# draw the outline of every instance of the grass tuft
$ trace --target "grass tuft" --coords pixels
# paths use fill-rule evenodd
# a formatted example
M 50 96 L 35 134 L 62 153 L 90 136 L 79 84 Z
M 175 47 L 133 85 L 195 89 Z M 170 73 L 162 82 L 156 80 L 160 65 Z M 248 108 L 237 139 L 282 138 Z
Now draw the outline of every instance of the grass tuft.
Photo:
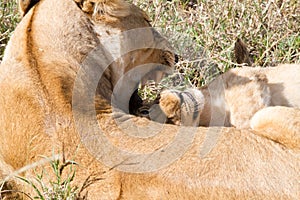
M 39 173 L 35 170 L 35 177 L 32 179 L 24 178 L 26 177 L 17 176 L 18 179 L 24 182 L 30 186 L 36 193 L 33 197 L 27 194 L 31 199 L 50 200 L 71 200 L 78 199 L 79 190 L 81 190 L 76 186 L 72 186 L 72 182 L 75 176 L 75 171 L 73 168 L 76 163 L 71 161 L 64 161 L 62 162 L 58 159 L 53 160 L 49 158 L 49 164 L 54 175 L 46 174 L 44 167 Z M 67 173 L 62 173 L 65 172 L 67 167 L 69 167 Z M 49 177 L 55 177 L 50 179 Z

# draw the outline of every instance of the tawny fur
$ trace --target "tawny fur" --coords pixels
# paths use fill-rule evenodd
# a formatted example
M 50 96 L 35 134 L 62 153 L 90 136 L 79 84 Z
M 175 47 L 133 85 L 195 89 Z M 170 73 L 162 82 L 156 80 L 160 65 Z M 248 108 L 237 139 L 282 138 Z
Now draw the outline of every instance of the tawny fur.
M 268 106 L 277 106 L 300 107 L 300 90 L 296 89 L 300 87 L 299 77 L 300 71 L 300 65 L 294 64 L 287 64 L 274 67 L 261 68 L 257 67 L 253 68 L 249 67 L 236 68 L 229 71 L 219 77 L 206 87 L 200 89 L 204 94 L 205 97 L 209 97 L 206 100 L 210 106 L 211 111 L 207 110 L 203 114 L 203 118 L 209 119 L 214 111 L 222 110 L 225 111 L 225 126 L 232 125 L 241 128 L 246 128 L 250 127 L 250 121 L 253 115 L 259 110 Z M 205 120 L 199 125 L 210 125 Z M 209 123 L 214 123 L 214 121 L 210 121 Z M 219 102 L 220 99 L 224 101 Z
M 257 134 L 275 141 L 282 144 L 291 149 L 296 149 L 294 150 L 300 151 L 300 109 L 277 106 L 273 107 L 269 107 L 261 110 L 257 112 L 254 116 L 251 121 L 251 128 L 257 131 Z
M 51 156 L 53 152 L 64 152 L 66 157 L 77 162 L 74 184 L 80 187 L 89 175 L 95 174 L 100 179 L 85 189 L 89 199 L 300 199 L 300 161 L 299 154 L 285 149 L 285 147 L 271 140 L 255 135 L 253 131 L 224 128 L 219 129 L 182 127 L 177 135 L 179 126 L 165 125 L 123 114 L 117 115 L 122 121 L 117 125 L 115 115 L 111 113 L 110 97 L 121 76 L 138 65 L 149 63 L 157 63 L 171 66 L 172 54 L 161 50 L 144 49 L 131 52 L 113 63 L 100 81 L 96 96 L 99 124 L 104 134 L 111 143 L 127 152 L 147 153 L 156 151 L 174 141 L 176 136 L 183 140 L 187 137 L 193 137 L 190 145 L 174 163 L 149 173 L 132 173 L 119 171 L 115 168 L 125 165 L 128 158 L 121 158 L 119 165 L 111 168 L 98 161 L 95 157 L 102 158 L 104 152 L 96 152 L 100 144 L 92 139 L 87 146 L 83 145 L 76 129 L 72 111 L 72 97 L 74 80 L 85 58 L 96 46 L 103 45 L 103 55 L 109 52 L 111 57 L 119 55 L 112 48 L 124 45 L 122 40 L 106 42 L 107 33 L 116 35 L 121 31 L 141 27 L 148 27 L 149 23 L 142 11 L 129 4 L 129 15 L 124 18 L 105 13 L 98 17 L 83 11 L 71 0 L 42 0 L 27 13 L 15 31 L 6 49 L 5 56 L 0 68 L 0 155 L 1 175 L 2 179 L 14 171 L 41 159 L 41 156 Z M 10 189 L 34 193 L 33 189 L 13 178 L 6 182 Z M 121 125 L 131 128 L 132 133 L 150 132 L 159 128 L 159 133 L 149 138 L 129 137 Z M 141 36 L 150 42 L 159 43 L 163 41 L 157 33 L 150 32 Z M 203 154 L 211 133 L 219 135 L 213 148 Z M 31 178 L 36 175 L 32 170 L 28 170 L 19 175 Z M 87 148 L 92 146 L 96 149 L 93 155 Z M 139 127 L 131 127 L 130 120 L 136 123 Z M 51 174 L 49 167 L 45 167 L 46 174 Z M 143 163 L 126 163 L 133 166 Z M 153 164 L 164 160 L 154 160 Z M 98 63 L 91 63 L 96 68 Z M 113 160 L 114 154 L 109 155 Z M 84 119 L 88 120 L 88 113 Z M 87 120 L 86 126 L 90 125 Z M 152 40 L 148 39 L 152 35 Z
M 232 69 L 216 78 L 216 79 L 206 86 L 199 89 L 203 94 L 205 99 L 199 97 L 198 101 L 204 103 L 204 109 L 200 113 L 200 118 L 196 124 L 203 126 L 234 126 L 238 128 L 250 128 L 250 120 L 257 111 L 269 106 L 277 106 L 300 107 L 300 94 L 297 89 L 300 87 L 300 65 L 294 64 L 288 64 L 275 67 L 262 68 L 258 67 L 253 68 L 249 67 L 245 67 Z M 167 105 L 168 109 L 168 113 L 165 112 L 168 118 L 171 112 L 175 113 L 178 108 L 176 105 L 175 98 L 170 96 L 163 99 L 164 103 L 160 104 L 163 111 L 165 110 L 164 106 Z M 176 117 L 180 119 L 180 115 Z M 181 100 L 177 99 L 178 103 Z M 180 113 L 178 110 L 176 113 Z

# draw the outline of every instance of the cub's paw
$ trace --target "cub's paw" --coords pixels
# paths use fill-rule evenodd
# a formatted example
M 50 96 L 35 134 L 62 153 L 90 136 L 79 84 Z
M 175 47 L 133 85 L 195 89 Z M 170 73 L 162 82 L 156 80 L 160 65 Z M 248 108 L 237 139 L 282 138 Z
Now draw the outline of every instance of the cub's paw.
M 181 106 L 181 100 L 179 96 L 179 92 L 174 90 L 164 90 L 160 95 L 160 99 L 159 104 L 160 108 L 166 116 L 167 118 L 167 122 L 172 123 L 170 124 L 180 125 L 181 118 L 180 120 L 181 110 L 180 111 Z

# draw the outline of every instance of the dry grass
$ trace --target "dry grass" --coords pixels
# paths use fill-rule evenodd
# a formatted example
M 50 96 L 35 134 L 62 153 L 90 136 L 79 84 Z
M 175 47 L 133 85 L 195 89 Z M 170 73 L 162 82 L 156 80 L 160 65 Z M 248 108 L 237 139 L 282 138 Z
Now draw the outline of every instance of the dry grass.
M 175 0 L 171 1 L 165 0 L 131 0 L 136 4 L 148 12 L 155 27 L 162 28 L 162 33 L 164 33 L 175 48 L 177 53 L 182 56 L 182 60 L 177 64 L 177 71 L 182 77 L 184 85 L 189 79 L 189 84 L 198 87 L 208 83 L 218 74 L 226 71 L 231 68 L 239 66 L 236 62 L 234 55 L 234 44 L 238 37 L 248 44 L 248 48 L 256 66 L 274 66 L 280 63 L 300 63 L 300 34 L 299 30 L 300 20 L 300 0 L 234 0 L 230 1 L 210 0 Z M 171 86 L 168 82 L 167 87 Z M 151 91 L 149 96 L 153 95 Z
M 195 76 L 201 79 L 192 83 L 196 85 L 206 83 L 213 75 L 218 73 L 218 70 L 225 71 L 229 68 L 236 66 L 233 54 L 233 47 L 234 43 L 238 37 L 243 39 L 248 45 L 256 65 L 263 66 L 275 65 L 279 63 L 300 63 L 300 34 L 299 30 L 300 18 L 300 0 L 234 0 L 230 1 L 210 0 L 192 0 L 188 1 L 180 0 L 130 0 L 143 9 L 149 14 L 153 25 L 161 30 L 175 47 L 177 53 L 183 57 L 182 63 L 190 63 L 196 61 L 196 69 L 191 69 L 189 65 L 181 64 L 179 68 L 182 72 L 187 73 L 189 77 Z M 0 60 L 2 59 L 3 51 L 6 44 L 19 19 L 15 1 L 4 0 L 0 2 L 1 11 L 0 16 L 1 21 L 0 34 Z M 215 63 L 219 68 L 208 73 L 201 71 L 198 68 L 208 66 L 213 65 L 210 63 Z
M 258 0 L 240 0 L 224 1 L 212 0 L 208 1 L 202 0 L 198 1 L 199 3 L 191 7 L 185 6 L 185 4 L 178 0 L 170 1 L 162 0 L 154 1 L 148 0 L 149 1 L 132 0 L 149 13 L 155 27 L 162 27 L 169 32 L 184 34 L 192 40 L 194 44 L 203 47 L 209 57 L 218 63 L 222 63 L 227 67 L 231 67 L 233 45 L 237 37 L 241 38 L 248 43 L 257 65 L 263 66 L 289 62 L 300 62 L 300 34 L 299 30 L 300 18 L 300 1 L 296 0 L 279 1 L 271 0 L 266 1 Z
M 0 3 L 0 63 L 2 59 L 5 47 L 12 33 L 16 26 L 19 21 L 20 17 L 18 13 L 17 5 L 15 0 L 1 0 Z
M 171 42 L 176 46 L 182 45 L 182 40 L 177 40 L 179 34 L 186 39 L 188 45 L 179 48 L 178 53 L 182 55 L 185 62 L 191 62 L 201 60 L 201 64 L 196 65 L 198 68 L 186 68 L 183 64 L 178 68 L 191 78 L 193 84 L 197 86 L 207 83 L 219 70 L 223 72 L 230 68 L 237 66 L 234 59 L 233 50 L 234 44 L 237 38 L 243 39 L 248 45 L 250 53 L 254 60 L 256 66 L 273 66 L 279 63 L 300 63 L 300 34 L 299 30 L 300 20 L 300 0 L 235 0 L 229 1 L 211 0 L 185 1 L 175 0 L 171 1 L 163 0 L 150 0 L 146 1 L 136 0 L 132 1 L 148 12 L 151 17 L 154 26 L 163 28 Z M 207 69 L 211 69 L 211 65 L 206 62 L 215 64 L 219 67 L 207 74 Z M 199 66 L 203 67 L 203 65 L 208 67 L 204 67 L 204 71 L 199 71 Z M 195 50 L 198 49 L 198 52 L 191 52 L 191 49 Z M 170 35 L 176 36 L 174 40 Z M 188 44 L 192 44 L 192 49 Z

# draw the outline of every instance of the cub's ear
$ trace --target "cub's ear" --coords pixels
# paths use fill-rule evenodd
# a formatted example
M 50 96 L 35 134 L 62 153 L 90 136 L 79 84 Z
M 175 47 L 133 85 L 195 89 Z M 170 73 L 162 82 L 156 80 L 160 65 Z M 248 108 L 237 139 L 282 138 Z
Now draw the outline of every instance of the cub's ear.
M 248 66 L 252 66 L 253 62 L 252 57 L 251 59 L 250 54 L 246 45 L 239 37 L 235 43 L 234 49 L 234 53 L 236 60 L 237 63 L 240 64 L 246 63 Z
M 265 137 L 282 144 L 288 148 L 300 151 L 300 109 L 296 108 L 293 108 L 277 106 L 275 107 L 268 107 L 261 110 L 256 113 L 251 120 L 251 128 L 255 130 L 255 134 Z
M 38 0 L 18 0 L 19 7 L 19 11 L 22 17 L 24 17 L 27 12 L 37 3 L 40 1 Z

